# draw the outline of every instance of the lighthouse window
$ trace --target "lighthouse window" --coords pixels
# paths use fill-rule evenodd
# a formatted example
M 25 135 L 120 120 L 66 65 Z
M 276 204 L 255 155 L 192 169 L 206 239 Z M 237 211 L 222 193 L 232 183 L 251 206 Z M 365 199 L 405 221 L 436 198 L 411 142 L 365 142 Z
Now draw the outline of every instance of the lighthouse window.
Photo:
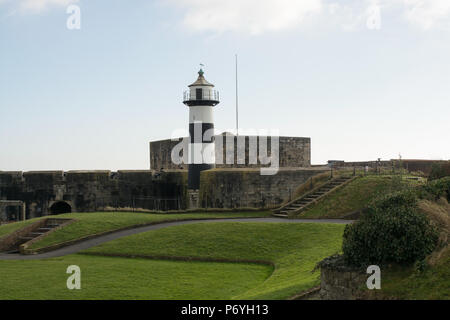
M 202 100 L 203 97 L 202 90 L 201 88 L 197 89 L 196 90 L 196 100 Z

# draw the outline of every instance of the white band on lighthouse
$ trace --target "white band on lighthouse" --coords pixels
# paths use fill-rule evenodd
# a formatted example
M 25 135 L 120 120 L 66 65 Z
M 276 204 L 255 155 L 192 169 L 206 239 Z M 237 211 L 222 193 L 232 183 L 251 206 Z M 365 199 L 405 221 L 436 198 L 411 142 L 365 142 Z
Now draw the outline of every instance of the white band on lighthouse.
M 189 123 L 201 122 L 214 124 L 213 117 L 213 107 L 211 106 L 191 106 L 189 112 Z

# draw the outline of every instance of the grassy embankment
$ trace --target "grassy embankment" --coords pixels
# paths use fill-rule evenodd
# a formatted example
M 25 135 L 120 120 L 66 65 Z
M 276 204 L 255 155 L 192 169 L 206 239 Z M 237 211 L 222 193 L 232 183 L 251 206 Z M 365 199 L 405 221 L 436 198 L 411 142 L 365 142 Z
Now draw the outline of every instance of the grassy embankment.
M 419 203 L 419 209 L 430 218 L 431 222 L 439 231 L 439 244 L 432 254 L 430 254 L 419 269 L 417 265 L 406 267 L 393 267 L 385 271 L 382 278 L 383 283 L 379 296 L 386 298 L 428 300 L 443 299 L 450 300 L 450 206 L 446 199 L 442 198 L 437 201 L 421 200 Z
M 269 216 L 271 212 L 260 211 L 238 212 L 191 213 L 169 214 L 159 214 L 128 212 L 105 212 L 83 213 L 73 213 L 51 216 L 57 218 L 77 219 L 78 221 L 52 233 L 32 245 L 31 248 L 36 249 L 63 242 L 82 238 L 91 235 L 129 227 L 149 224 L 183 220 L 198 219 L 233 218 L 241 218 L 264 217 Z M 8 234 L 40 219 L 50 217 L 50 216 L 38 218 L 20 222 L 0 226 L 0 237 L 4 236 Z
M 326 256 L 340 251 L 344 226 L 333 224 L 303 224 L 281 223 L 229 223 L 213 223 L 178 226 L 135 235 L 117 240 L 86 250 L 84 253 L 104 255 L 144 256 L 150 258 L 215 260 L 222 261 L 265 261 L 275 266 L 274 272 L 267 280 L 255 287 L 232 297 L 236 299 L 283 299 L 319 284 L 319 272 L 312 273 L 315 264 Z
M 0 272 L 2 276 L 0 288 L 0 299 L 186 299 L 284 299 L 319 284 L 319 272 L 311 273 L 316 263 L 323 258 L 340 250 L 344 226 L 335 224 L 314 224 L 231 222 L 221 223 L 203 223 L 175 226 L 131 236 L 112 241 L 86 251 L 89 255 L 78 254 L 65 257 L 44 260 L 26 261 L 0 261 Z M 82 290 L 69 291 L 65 286 L 66 279 L 65 268 L 72 264 L 80 265 L 82 272 Z M 97 255 L 141 256 L 146 258 L 105 257 Z
M 432 300 L 441 299 L 450 300 L 450 251 L 447 251 L 445 255 L 440 257 L 434 265 L 427 266 L 423 271 L 418 271 L 416 267 L 412 266 L 408 267 L 393 267 L 382 274 L 382 278 L 381 289 L 379 295 L 383 298 L 388 298 L 410 300 Z
M 339 218 L 349 213 L 364 209 L 370 202 L 381 195 L 389 193 L 409 186 L 418 184 L 419 181 L 409 180 L 404 177 L 400 182 L 397 177 L 381 175 L 368 175 L 370 176 L 361 177 L 355 180 L 320 200 L 319 202 L 297 216 L 299 218 Z
M 0 261 L 0 299 L 61 299 L 65 300 L 74 299 L 182 299 L 227 299 L 241 292 L 249 289 L 264 281 L 271 274 L 271 268 L 263 265 L 249 264 L 164 261 L 143 259 L 130 259 L 86 256 L 77 254 L 63 257 L 43 260 Z M 81 290 L 67 290 L 66 282 L 69 275 L 65 271 L 69 265 L 78 265 L 81 270 Z

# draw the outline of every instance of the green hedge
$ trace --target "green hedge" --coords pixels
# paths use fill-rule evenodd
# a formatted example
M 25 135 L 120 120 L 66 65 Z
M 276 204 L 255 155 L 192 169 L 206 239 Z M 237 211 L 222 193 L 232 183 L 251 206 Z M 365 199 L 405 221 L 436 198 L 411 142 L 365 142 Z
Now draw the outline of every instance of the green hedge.
M 382 265 L 390 263 L 409 264 L 425 258 L 436 247 L 438 236 L 437 232 L 431 225 L 427 216 L 417 210 L 418 195 L 417 190 L 409 190 L 387 195 L 373 203 L 357 223 L 347 226 L 344 232 L 343 249 L 345 261 L 350 265 L 365 266 L 372 264 Z M 440 185 L 432 185 L 430 190 L 439 194 L 442 190 Z
M 433 163 L 430 174 L 429 175 L 429 179 L 432 180 L 440 179 L 441 178 L 450 176 L 450 162 L 447 162 L 443 163 Z
M 431 181 L 425 185 L 418 189 L 418 197 L 431 200 L 436 200 L 443 197 L 450 201 L 450 177 L 445 177 L 440 179 Z

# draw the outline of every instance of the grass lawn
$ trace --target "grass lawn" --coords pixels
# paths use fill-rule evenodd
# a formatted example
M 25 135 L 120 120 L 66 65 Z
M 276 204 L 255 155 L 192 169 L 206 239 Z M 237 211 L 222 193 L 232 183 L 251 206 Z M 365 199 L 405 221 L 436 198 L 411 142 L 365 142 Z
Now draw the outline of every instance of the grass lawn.
M 447 256 L 440 259 L 436 265 L 432 266 L 428 266 L 421 272 L 417 271 L 414 267 L 393 267 L 385 271 L 381 276 L 381 290 L 373 293 L 375 293 L 375 297 L 400 299 L 407 300 L 435 300 L 437 299 L 450 300 L 450 256 L 448 253 Z
M 105 212 L 83 213 L 73 213 L 42 217 L 45 218 L 52 217 L 77 219 L 78 221 L 52 233 L 32 245 L 31 248 L 35 249 L 44 247 L 71 240 L 82 238 L 90 235 L 119 229 L 132 226 L 181 220 L 200 219 L 228 218 L 265 217 L 270 215 L 270 211 L 255 212 L 251 211 L 249 212 L 233 212 L 195 213 L 167 214 L 137 213 L 139 212 Z M 42 218 L 38 218 L 30 220 L 1 226 L 0 227 L 0 237 L 25 226 Z
M 204 223 L 176 226 L 139 234 L 115 240 L 90 249 L 83 252 L 91 254 L 121 255 L 139 255 L 156 258 L 168 257 L 188 259 L 193 258 L 201 259 L 237 261 L 247 260 L 259 260 L 272 262 L 275 266 L 273 274 L 265 281 L 243 292 L 237 293 L 230 298 L 237 299 L 284 299 L 319 284 L 319 272 L 312 273 L 315 264 L 325 257 L 340 251 L 344 226 L 336 224 L 280 223 L 226 222 L 222 223 Z
M 253 264 L 165 261 L 142 259 L 98 257 L 77 254 L 64 257 L 43 260 L 13 261 L 0 261 L 0 299 L 147 299 L 151 300 L 164 299 L 229 299 L 260 284 L 271 274 L 272 270 L 270 266 Z M 66 282 L 69 275 L 65 271 L 69 265 L 78 265 L 81 269 L 81 290 L 67 290 Z
M 37 221 L 42 218 L 35 218 L 29 220 L 12 223 L 6 224 L 0 226 L 0 238 L 7 235 L 28 225 Z
M 348 213 L 363 209 L 375 198 L 380 195 L 390 193 L 396 190 L 400 187 L 395 179 L 390 176 L 381 176 L 371 175 L 369 176 L 361 177 L 351 182 L 350 183 L 327 196 L 309 209 L 301 213 L 296 217 L 303 218 L 339 218 Z M 401 184 L 404 186 L 417 184 L 417 182 L 404 179 Z

